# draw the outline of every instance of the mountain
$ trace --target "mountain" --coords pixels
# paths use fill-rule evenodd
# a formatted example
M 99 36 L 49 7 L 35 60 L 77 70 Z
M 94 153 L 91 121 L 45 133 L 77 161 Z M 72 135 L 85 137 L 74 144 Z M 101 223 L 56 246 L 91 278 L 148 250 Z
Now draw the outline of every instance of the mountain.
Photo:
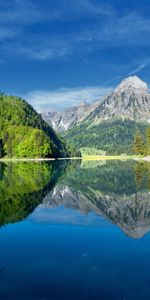
M 63 157 L 68 155 L 65 144 L 65 142 L 60 139 L 54 131 L 31 106 L 24 100 L 20 98 L 1 94 L 0 97 L 0 152 L 1 156 L 14 157 Z
M 42 112 L 42 116 L 44 120 L 48 123 L 57 131 L 61 131 L 66 130 L 72 127 L 77 124 L 82 122 L 84 118 L 82 117 L 86 115 L 88 110 L 91 106 L 85 102 L 83 102 L 78 105 L 79 106 L 74 106 L 65 110 L 64 112 L 53 112 L 46 110 Z
M 76 125 L 80 125 L 86 121 L 90 121 L 91 124 L 96 124 L 104 120 L 112 118 L 119 118 L 128 119 L 132 120 L 137 121 L 145 120 L 150 121 L 150 96 L 148 93 L 148 89 L 147 84 L 140 79 L 136 76 L 130 76 L 122 81 L 115 90 L 105 97 L 100 98 L 99 100 L 92 104 L 81 103 L 77 106 L 72 107 L 62 112 L 52 112 L 48 111 L 42 112 L 42 117 L 51 124 L 56 131 L 65 131 L 71 128 Z
M 82 215 L 88 216 L 90 213 L 95 212 L 98 216 L 102 216 L 122 229 L 126 234 L 132 238 L 140 238 L 150 230 L 150 208 L 149 177 L 150 165 L 132 161 L 122 162 L 113 161 L 105 162 L 103 160 L 103 164 L 92 167 L 93 162 L 89 162 L 86 168 L 84 165 L 74 167 L 67 172 L 65 177 L 61 179 L 53 189 L 47 194 L 43 200 L 43 206 L 51 209 L 55 207 L 65 207 L 77 211 Z M 58 214 L 57 218 L 61 217 L 63 221 L 70 222 L 70 218 L 67 220 L 64 218 L 68 215 L 63 212 L 63 217 Z M 78 222 L 80 222 L 80 218 L 78 216 Z
M 107 154 L 119 154 L 123 153 L 132 154 L 133 150 L 134 136 L 139 129 L 143 135 L 143 139 L 145 139 L 145 129 L 149 126 L 150 118 L 150 96 L 148 93 L 148 85 L 136 76 L 130 76 L 122 81 L 116 89 L 108 95 L 99 99 L 99 100 L 92 104 L 83 103 L 78 106 L 68 109 L 61 113 L 61 112 L 51 114 L 47 112 L 46 120 L 52 124 L 56 131 L 62 131 L 65 138 L 77 148 L 95 148 L 99 150 L 103 150 L 107 152 Z M 45 114 L 41 115 L 45 118 Z
M 114 118 L 120 117 L 130 119 L 135 121 L 146 120 L 150 121 L 150 95 L 148 95 L 148 91 L 147 84 L 141 80 L 136 76 L 130 76 L 122 81 L 118 87 L 108 96 L 103 99 L 103 100 L 96 108 L 89 117 L 91 121 L 96 119 L 94 118 L 101 119 Z

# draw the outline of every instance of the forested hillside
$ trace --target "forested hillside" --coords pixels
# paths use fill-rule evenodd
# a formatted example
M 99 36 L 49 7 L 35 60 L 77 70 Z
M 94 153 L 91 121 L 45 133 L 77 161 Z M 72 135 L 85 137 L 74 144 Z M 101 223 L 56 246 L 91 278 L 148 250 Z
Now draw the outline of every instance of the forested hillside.
M 105 151 L 109 154 L 120 154 L 124 153 L 131 154 L 134 152 L 133 146 L 134 142 L 134 137 L 137 131 L 140 130 L 144 138 L 146 128 L 148 127 L 148 123 L 141 123 L 126 119 L 125 120 L 119 119 L 111 119 L 102 122 L 95 126 L 90 126 L 90 123 L 86 122 L 78 126 L 76 126 L 69 130 L 64 133 L 65 138 L 79 148 L 86 147 L 100 149 Z
M 54 131 L 30 105 L 26 101 L 21 99 L 17 97 L 0 94 L 0 156 L 15 157 L 63 157 L 70 155 L 69 149 L 67 152 L 65 141 L 59 138 Z

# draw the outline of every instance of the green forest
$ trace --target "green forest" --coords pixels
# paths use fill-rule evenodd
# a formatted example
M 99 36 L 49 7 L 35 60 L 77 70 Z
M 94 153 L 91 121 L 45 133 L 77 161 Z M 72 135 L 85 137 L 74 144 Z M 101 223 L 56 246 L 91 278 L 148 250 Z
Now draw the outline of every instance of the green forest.
M 145 141 L 145 134 L 148 124 L 144 123 L 136 122 L 128 119 L 122 120 L 124 119 L 110 119 L 102 122 L 95 126 L 87 122 L 84 123 L 79 126 L 75 126 L 75 127 L 65 132 L 64 136 L 69 142 L 73 143 L 75 147 L 83 149 L 84 147 L 89 148 L 94 148 L 100 150 L 106 151 L 106 155 L 119 155 L 124 153 L 129 154 L 134 154 L 135 152 L 134 145 L 134 141 L 136 133 L 140 130 L 142 136 Z
M 26 101 L 20 98 L 12 96 L 8 96 L 1 93 L 0 96 L 0 157 L 17 158 L 42 158 L 55 157 L 53 158 L 62 157 L 73 156 L 79 154 L 72 145 L 66 143 L 63 138 L 58 136 L 50 126 L 42 119 L 41 115 L 36 112 Z

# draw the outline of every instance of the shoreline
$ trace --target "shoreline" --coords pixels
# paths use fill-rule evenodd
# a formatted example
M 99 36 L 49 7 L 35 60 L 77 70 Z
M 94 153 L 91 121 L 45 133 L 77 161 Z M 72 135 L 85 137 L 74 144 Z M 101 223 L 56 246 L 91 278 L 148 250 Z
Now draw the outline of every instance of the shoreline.
M 135 160 L 139 161 L 140 160 L 150 162 L 150 156 L 144 157 L 142 157 L 134 155 L 118 155 L 111 156 L 107 155 L 103 156 L 94 156 L 90 155 L 92 156 L 75 157 L 59 158 L 0 158 L 0 162 L 36 162 L 49 161 L 66 160 L 81 160 L 92 161 L 113 160 Z
M 82 159 L 82 157 L 69 157 L 65 158 L 0 158 L 0 162 L 33 162 L 46 161 L 50 161 L 65 160 L 73 160 Z

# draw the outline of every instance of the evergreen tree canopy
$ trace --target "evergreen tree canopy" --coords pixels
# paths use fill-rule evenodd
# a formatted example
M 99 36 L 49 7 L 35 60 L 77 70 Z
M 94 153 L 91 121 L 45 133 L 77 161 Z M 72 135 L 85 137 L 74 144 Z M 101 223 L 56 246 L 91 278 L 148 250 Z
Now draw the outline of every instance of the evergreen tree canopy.
M 146 131 L 146 141 L 147 151 L 147 155 L 150 155 L 150 127 L 148 127 Z
M 142 136 L 140 130 L 138 130 L 135 136 L 134 141 L 134 148 L 135 154 L 139 155 L 143 155 L 144 153 L 144 144 Z

